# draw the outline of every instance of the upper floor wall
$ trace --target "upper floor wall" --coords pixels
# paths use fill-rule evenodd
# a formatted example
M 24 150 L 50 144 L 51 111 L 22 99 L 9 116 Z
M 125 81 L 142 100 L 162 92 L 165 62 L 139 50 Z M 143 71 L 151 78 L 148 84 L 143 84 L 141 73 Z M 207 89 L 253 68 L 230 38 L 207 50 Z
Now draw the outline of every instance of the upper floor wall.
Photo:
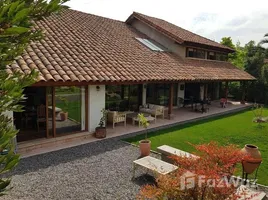
M 159 32 L 146 24 L 136 19 L 131 23 L 132 28 L 133 27 L 142 33 L 146 35 L 153 40 L 154 40 L 163 46 L 170 51 L 182 57 L 185 57 L 186 53 L 186 48 L 183 46 L 175 43 L 175 41 L 164 35 Z
M 131 22 L 131 26 L 133 27 L 142 33 L 146 35 L 151 39 L 155 41 L 164 47 L 168 50 L 184 58 L 186 57 L 189 58 L 204 59 L 213 60 L 226 61 L 227 59 L 227 53 L 225 52 L 216 51 L 212 49 L 205 48 L 201 48 L 197 46 L 182 45 L 178 43 L 172 39 L 155 29 L 143 22 L 137 19 L 135 19 Z

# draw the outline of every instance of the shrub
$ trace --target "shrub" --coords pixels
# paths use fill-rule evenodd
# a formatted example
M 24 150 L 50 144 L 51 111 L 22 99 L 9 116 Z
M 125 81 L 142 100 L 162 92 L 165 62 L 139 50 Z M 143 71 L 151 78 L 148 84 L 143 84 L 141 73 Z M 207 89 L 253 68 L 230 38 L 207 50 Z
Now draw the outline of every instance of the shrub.
M 198 153 L 199 157 L 191 157 L 189 158 L 185 157 L 171 156 L 175 164 L 179 166 L 178 170 L 171 174 L 163 176 L 159 176 L 156 180 L 157 185 L 145 185 L 141 190 L 138 199 L 169 199 L 192 200 L 203 200 L 208 199 L 210 200 L 215 199 L 215 200 L 236 199 L 239 197 L 235 194 L 236 188 L 235 182 L 230 182 L 230 179 L 234 172 L 236 163 L 241 163 L 246 156 L 242 154 L 240 150 L 237 146 L 233 145 L 221 146 L 215 142 L 211 142 L 207 144 L 197 145 L 193 145 Z

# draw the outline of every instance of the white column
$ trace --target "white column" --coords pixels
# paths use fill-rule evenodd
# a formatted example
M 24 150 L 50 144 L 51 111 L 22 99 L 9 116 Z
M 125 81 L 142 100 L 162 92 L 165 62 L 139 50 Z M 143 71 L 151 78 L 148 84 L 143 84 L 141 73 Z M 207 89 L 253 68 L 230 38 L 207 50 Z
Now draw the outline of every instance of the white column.
M 84 131 L 85 129 L 85 87 L 81 87 L 81 130 Z
M 14 118 L 13 111 L 7 111 L 2 114 L 4 115 L 11 119 L 10 126 L 15 126 L 14 123 Z M 13 145 L 14 143 L 14 149 L 15 147 L 14 152 L 16 153 L 18 148 L 17 145 L 17 139 L 15 136 L 12 141 Z
M 99 86 L 93 85 L 89 85 L 88 90 L 89 90 L 88 95 L 89 93 L 89 101 L 88 106 L 89 112 L 88 110 L 89 116 L 89 123 L 88 121 L 89 128 L 89 132 L 94 132 L 96 127 L 99 125 L 100 120 L 102 116 L 101 110 L 104 108 L 105 108 L 105 85 L 97 85 Z
M 200 85 L 200 100 L 203 100 L 204 98 L 204 85 Z
M 143 84 L 142 95 L 142 105 L 145 105 L 146 104 L 146 100 L 147 88 L 147 84 Z
M 182 107 L 183 105 L 182 103 L 180 106 L 179 100 L 180 98 L 184 99 L 185 97 L 185 83 L 178 83 L 178 89 L 177 96 L 178 96 L 177 100 L 178 98 L 177 102 L 178 100 L 177 106 Z

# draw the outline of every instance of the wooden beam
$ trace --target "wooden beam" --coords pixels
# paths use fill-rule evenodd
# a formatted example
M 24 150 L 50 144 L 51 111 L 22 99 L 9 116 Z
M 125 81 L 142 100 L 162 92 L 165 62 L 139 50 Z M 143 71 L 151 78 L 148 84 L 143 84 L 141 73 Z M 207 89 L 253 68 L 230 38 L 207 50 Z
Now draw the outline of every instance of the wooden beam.
M 170 86 L 169 94 L 169 98 L 168 113 L 169 115 L 172 114 L 173 104 L 174 90 L 174 84 L 171 83 Z
M 97 81 L 90 81 L 88 82 L 84 81 L 80 82 L 76 81 L 65 81 L 67 82 L 60 81 L 54 82 L 56 81 L 41 81 L 33 84 L 32 87 L 49 86 L 77 86 L 96 85 L 127 85 L 146 84 L 150 84 L 150 83 L 154 84 L 158 83 L 159 84 L 167 84 L 183 82 L 188 83 L 193 83 L 208 82 L 206 83 L 215 82 L 234 81 L 245 81 L 240 79 L 228 80 L 224 79 L 220 80 L 199 80 L 195 79 L 197 80 L 175 80 L 173 81 L 169 80 L 165 80 L 141 81 L 101 81 L 103 82 Z M 247 81 L 251 81 L 249 80 L 244 80 Z
M 49 128 L 48 123 L 49 123 L 48 106 L 49 106 L 48 103 L 48 87 L 45 87 L 45 91 L 46 97 L 45 96 L 46 101 L 45 105 L 46 103 L 46 137 L 49 138 Z

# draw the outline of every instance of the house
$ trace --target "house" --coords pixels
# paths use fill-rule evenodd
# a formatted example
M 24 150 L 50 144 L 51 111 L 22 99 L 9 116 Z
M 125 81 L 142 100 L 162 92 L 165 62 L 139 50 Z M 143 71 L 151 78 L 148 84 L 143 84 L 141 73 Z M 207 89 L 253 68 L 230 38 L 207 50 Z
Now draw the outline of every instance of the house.
M 190 98 L 201 99 L 209 98 L 218 99 L 226 95 L 229 81 L 251 81 L 255 78 L 227 62 L 227 55 L 235 50 L 181 28 L 163 20 L 134 12 L 125 22 L 114 20 L 69 9 L 64 11 L 59 15 L 53 15 L 40 21 L 36 22 L 36 27 L 43 30 L 46 36 L 44 40 L 30 44 L 23 55 L 7 68 L 9 74 L 17 70 L 27 74 L 34 69 L 39 72 L 38 80 L 32 86 L 25 89 L 25 93 L 28 98 L 25 103 L 25 113 L 14 113 L 16 127 L 20 129 L 18 136 L 19 141 L 44 137 L 48 138 L 70 133 L 85 131 L 93 132 L 98 125 L 101 115 L 101 108 L 120 110 L 138 110 L 140 105 L 150 103 L 167 106 L 170 115 L 174 106 L 180 106 L 182 102 Z

